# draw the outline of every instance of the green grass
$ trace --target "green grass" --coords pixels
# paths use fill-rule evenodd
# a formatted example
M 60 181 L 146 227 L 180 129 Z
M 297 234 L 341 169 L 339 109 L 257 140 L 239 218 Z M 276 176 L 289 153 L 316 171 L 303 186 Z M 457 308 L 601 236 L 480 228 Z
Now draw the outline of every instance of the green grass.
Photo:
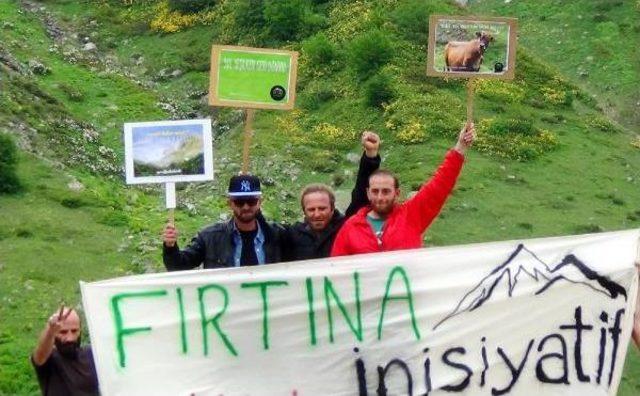
M 30 154 L 22 154 L 19 172 L 28 189 L 22 196 L 0 197 L 0 207 L 10 215 L 0 234 L 0 285 L 3 323 L 0 334 L 0 394 L 33 394 L 37 386 L 27 359 L 45 318 L 61 299 L 78 303 L 77 279 L 100 279 L 128 273 L 163 270 L 158 251 L 159 235 L 166 217 L 161 187 L 126 187 L 120 175 L 108 176 L 67 160 L 78 146 L 95 153 L 101 144 L 122 155 L 121 123 L 167 118 L 169 113 L 155 106 L 159 100 L 172 102 L 185 119 L 197 112 L 219 116 L 215 144 L 216 182 L 178 185 L 176 218 L 182 245 L 200 228 L 228 213 L 224 193 L 229 176 L 240 169 L 242 136 L 238 115 L 230 109 L 213 112 L 199 101 L 208 88 L 208 66 L 211 43 L 229 44 L 217 25 L 194 27 L 175 34 L 152 33 L 148 30 L 149 7 L 141 4 L 126 8 L 118 2 L 80 2 L 68 0 L 45 3 L 63 26 L 93 39 L 104 56 L 112 56 L 119 67 L 115 73 L 103 73 L 103 64 L 81 60 L 73 64 L 49 49 L 52 44 L 35 15 L 17 12 L 17 1 L 0 2 L 0 20 L 13 23 L 13 29 L 0 28 L 0 44 L 23 62 L 36 58 L 53 70 L 49 75 L 6 79 L 0 73 L 0 122 L 21 121 L 38 131 L 30 142 L 47 157 L 68 164 L 62 172 Z M 533 130 L 544 129 L 556 136 L 558 146 L 526 162 L 471 150 L 456 192 L 424 239 L 429 246 L 558 235 L 640 227 L 640 150 L 630 144 L 634 137 L 609 123 L 583 88 L 598 95 L 598 104 L 620 109 L 615 118 L 635 132 L 639 124 L 630 106 L 638 92 L 637 51 L 619 44 L 612 20 L 624 37 L 638 41 L 633 2 L 563 2 L 504 2 L 496 0 L 477 3 L 484 13 L 520 16 L 520 46 L 514 83 L 492 83 L 475 96 L 475 117 L 479 124 L 489 119 L 530 121 Z M 292 221 L 301 217 L 296 195 L 307 182 L 335 183 L 340 207 L 346 206 L 356 167 L 346 156 L 361 152 L 356 136 L 362 129 L 377 129 L 383 138 L 383 166 L 398 172 L 405 196 L 428 178 L 453 142 L 465 115 L 465 81 L 425 77 L 425 34 L 408 29 L 414 25 L 414 1 L 405 3 L 400 13 L 391 2 L 379 2 L 365 13 L 356 2 L 333 2 L 329 7 L 328 35 L 337 55 L 328 64 L 310 64 L 300 57 L 297 113 L 259 110 L 252 145 L 251 170 L 270 181 L 265 187 L 264 211 L 269 218 Z M 393 44 L 393 57 L 382 69 L 394 84 L 393 111 L 366 106 L 363 87 L 345 57 L 352 39 L 369 29 L 382 30 Z M 60 116 L 96 126 L 100 142 L 92 145 L 82 140 L 62 140 L 57 150 L 50 136 L 72 135 L 76 132 L 50 127 Z M 632 396 L 640 391 L 640 359 L 637 351 L 629 351 L 619 395 Z M 421 144 L 406 144 L 398 136 L 414 118 L 423 126 L 425 136 Z M 69 191 L 67 172 L 86 186 L 81 194 Z M 442 14 L 460 14 L 462 10 L 440 2 L 432 8 Z M 179 78 L 157 78 L 161 69 L 184 71 Z M 576 65 L 589 66 L 587 79 L 575 76 Z M 145 89 L 121 73 L 126 69 L 132 78 L 151 84 Z M 345 132 L 334 137 L 317 134 L 321 125 L 324 131 Z M 300 49 L 299 42 L 278 45 L 288 49 Z M 584 30 L 588 31 L 586 46 L 580 41 Z M 610 55 L 592 54 L 609 49 Z M 112 160 L 120 167 L 121 157 Z
M 539 58 L 556 66 L 569 79 L 596 96 L 598 102 L 610 116 L 636 133 L 640 132 L 640 113 L 638 105 L 640 98 L 640 50 L 636 44 L 640 41 L 640 5 L 635 1 L 603 0 L 585 0 L 566 2 L 547 0 L 532 2 L 506 2 L 499 0 L 472 2 L 471 11 L 483 15 L 499 15 L 519 18 L 519 44 L 527 47 Z
M 91 281 L 123 275 L 129 271 L 131 252 L 123 246 L 125 228 L 102 225 L 98 221 L 106 209 L 100 205 L 96 206 L 96 200 L 88 191 L 76 192 L 69 190 L 67 184 L 73 179 L 30 155 L 22 155 L 19 163 L 18 174 L 27 189 L 23 194 L 9 197 L 0 195 L 0 206 L 4 214 L 0 246 L 0 294 L 1 298 L 0 315 L 4 318 L 0 332 L 0 394 L 17 395 L 37 393 L 37 384 L 28 357 L 48 317 L 62 301 L 75 306 L 80 304 L 78 281 Z

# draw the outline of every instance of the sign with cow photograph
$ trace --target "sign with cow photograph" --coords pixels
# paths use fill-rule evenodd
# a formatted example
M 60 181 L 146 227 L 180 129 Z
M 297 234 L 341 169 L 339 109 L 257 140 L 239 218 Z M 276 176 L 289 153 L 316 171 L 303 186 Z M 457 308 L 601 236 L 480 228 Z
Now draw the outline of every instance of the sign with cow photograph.
M 510 79 L 514 77 L 516 46 L 516 19 L 492 17 L 466 17 L 434 15 L 430 17 L 427 65 L 427 74 L 431 76 L 454 77 L 472 77 Z
M 212 48 L 209 105 L 232 107 L 289 110 L 293 108 L 295 101 L 298 53 L 290 51 L 230 46 L 214 46 Z
M 157 183 L 168 183 L 213 180 L 213 170 L 211 124 L 211 120 L 207 119 L 200 120 L 168 121 L 130 123 L 124 124 L 125 148 L 126 180 L 128 184 Z

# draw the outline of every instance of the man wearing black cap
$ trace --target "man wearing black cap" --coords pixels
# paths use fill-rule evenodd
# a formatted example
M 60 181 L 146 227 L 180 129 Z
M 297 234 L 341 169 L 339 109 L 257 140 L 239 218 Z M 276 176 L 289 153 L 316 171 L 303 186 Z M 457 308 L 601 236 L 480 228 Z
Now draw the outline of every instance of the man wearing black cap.
M 163 261 L 168 271 L 196 268 L 202 262 L 206 268 L 241 266 L 328 257 L 337 233 L 346 219 L 368 203 L 366 191 L 369 177 L 379 166 L 381 160 L 378 152 L 381 138 L 375 133 L 370 131 L 363 131 L 361 138 L 363 152 L 360 162 L 351 202 L 344 215 L 335 208 L 335 194 L 329 186 L 322 184 L 313 184 L 306 186 L 301 195 L 301 204 L 305 221 L 282 227 L 274 223 L 267 223 L 260 212 L 261 196 L 259 179 L 251 174 L 231 177 L 228 194 L 230 207 L 233 212 L 233 219 L 227 223 L 218 223 L 201 231 L 183 251 L 177 248 L 177 232 L 173 224 L 167 224 L 164 233 Z
M 267 222 L 260 212 L 261 200 L 260 180 L 255 176 L 251 175 L 237 175 L 230 179 L 228 194 L 228 203 L 233 213 L 233 217 L 230 221 L 217 223 L 202 230 L 196 235 L 185 249 L 179 249 L 177 243 L 177 231 L 172 223 L 165 227 L 163 238 L 163 261 L 168 271 L 185 270 L 196 268 L 202 263 L 204 268 L 211 268 L 247 266 L 278 262 L 282 260 L 281 253 L 282 236 L 284 229 L 275 223 Z

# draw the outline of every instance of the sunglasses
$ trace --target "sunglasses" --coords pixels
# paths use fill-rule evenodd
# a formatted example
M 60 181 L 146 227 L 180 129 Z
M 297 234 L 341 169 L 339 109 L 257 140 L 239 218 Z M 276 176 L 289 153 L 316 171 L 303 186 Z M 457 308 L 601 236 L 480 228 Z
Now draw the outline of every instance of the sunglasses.
M 255 206 L 259 203 L 259 198 L 240 198 L 238 199 L 233 199 L 232 201 L 235 206 L 239 207 L 243 207 L 245 204 L 251 207 Z

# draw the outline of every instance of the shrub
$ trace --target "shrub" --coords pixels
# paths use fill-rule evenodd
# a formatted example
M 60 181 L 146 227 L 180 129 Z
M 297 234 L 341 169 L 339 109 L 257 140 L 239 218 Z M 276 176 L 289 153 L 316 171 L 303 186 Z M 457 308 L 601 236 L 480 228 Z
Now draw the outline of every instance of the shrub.
M 588 117 L 586 122 L 589 127 L 593 128 L 606 133 L 616 133 L 620 130 L 608 119 L 604 117 L 595 115 L 597 116 L 592 116 Z
M 302 46 L 302 51 L 303 55 L 306 59 L 307 64 L 312 68 L 322 65 L 328 65 L 335 59 L 337 54 L 334 46 L 324 34 L 320 33 L 306 40 Z
M 402 126 L 396 135 L 397 140 L 401 143 L 406 145 L 409 144 L 416 144 L 421 143 L 425 141 L 427 136 L 426 135 L 425 127 L 418 121 L 414 119 L 408 123 Z
M 153 19 L 150 23 L 150 27 L 154 31 L 169 33 L 173 33 L 192 26 L 199 23 L 203 24 L 207 24 L 211 23 L 215 16 L 214 11 L 183 14 L 179 11 L 172 10 L 169 5 L 168 1 L 160 1 L 155 7 L 155 15 Z
M 298 99 L 301 107 L 308 110 L 314 110 L 319 108 L 323 104 L 335 98 L 335 92 L 332 87 L 322 83 L 323 82 L 314 82 L 307 87 L 301 94 Z
M 379 69 L 390 61 L 393 56 L 393 46 L 386 34 L 379 30 L 373 30 L 360 35 L 353 40 L 350 46 L 349 63 L 358 76 L 363 80 L 376 73 Z
M 17 151 L 17 147 L 14 141 L 9 135 L 0 133 L 0 193 L 13 194 L 22 190 L 22 186 L 16 174 L 16 167 L 18 159 Z
M 76 197 L 66 197 L 60 200 L 61 205 L 67 208 L 73 209 L 81 207 L 86 205 L 87 204 L 83 199 Z
M 206 8 L 215 5 L 216 1 L 214 0 L 168 0 L 169 9 L 173 11 L 177 11 L 183 13 L 195 13 L 201 11 Z
M 508 82 L 500 80 L 479 79 L 475 81 L 475 92 L 481 96 L 494 101 L 499 102 L 517 103 L 522 101 L 524 99 L 525 93 L 524 83 L 520 82 Z
M 571 94 L 566 91 L 562 89 L 558 89 L 550 87 L 542 87 L 541 92 L 543 96 L 546 103 L 553 105 L 565 105 L 567 106 L 571 104 L 573 99 Z
M 324 173 L 331 173 L 335 171 L 338 167 L 337 156 L 334 151 L 324 150 L 313 150 L 306 158 L 306 160 L 312 170 L 317 172 Z
M 476 149 L 485 154 L 501 158 L 512 159 L 519 161 L 528 161 L 534 159 L 555 148 L 558 144 L 556 136 L 549 131 L 535 128 L 530 120 L 522 119 L 486 119 L 480 121 L 477 125 L 478 136 L 475 145 Z
M 82 102 L 84 99 L 84 95 L 78 88 L 65 84 L 60 84 L 59 86 L 60 90 L 64 92 L 67 97 L 70 101 L 78 102 Z
M 128 216 L 124 212 L 120 211 L 107 211 L 98 218 L 98 223 L 113 227 L 124 226 L 128 224 L 129 220 Z
M 524 119 L 496 119 L 491 122 L 488 128 L 488 132 L 494 135 L 498 135 L 502 136 L 510 134 L 529 135 L 534 135 L 538 132 L 535 129 L 531 120 L 523 118 Z
M 401 97 L 384 107 L 384 113 L 385 127 L 394 132 L 397 140 L 403 144 L 412 144 L 424 141 L 430 136 L 443 136 L 451 138 L 457 135 L 461 125 L 461 120 L 457 118 L 455 114 L 461 114 L 463 110 L 459 103 L 452 100 L 450 96 L 437 92 L 430 94 L 413 94 Z
M 285 1 L 279 0 L 266 0 L 264 3 L 264 9 L 263 13 L 266 26 L 270 37 L 277 40 L 289 41 L 306 36 L 313 24 L 307 22 L 311 22 L 313 18 L 309 3 L 305 0 L 289 0 Z
M 262 0 L 237 0 L 231 3 L 230 2 L 231 11 L 233 18 L 234 24 L 238 27 L 242 29 L 262 27 L 265 23 L 263 13 L 264 5 Z
M 324 146 L 334 148 L 334 149 L 351 147 L 355 141 L 356 133 L 352 128 L 341 128 L 335 125 L 327 123 L 322 123 L 313 127 L 314 140 L 318 142 Z
M 386 73 L 381 72 L 372 77 L 366 84 L 364 88 L 365 102 L 368 106 L 375 107 L 381 107 L 385 104 L 389 103 L 393 98 L 395 93 L 394 91 L 392 78 Z
M 435 5 L 427 3 L 423 0 L 409 0 L 400 3 L 391 16 L 394 23 L 397 25 L 398 29 L 407 39 L 426 46 L 428 41 L 429 23 L 429 15 L 438 13 Z

